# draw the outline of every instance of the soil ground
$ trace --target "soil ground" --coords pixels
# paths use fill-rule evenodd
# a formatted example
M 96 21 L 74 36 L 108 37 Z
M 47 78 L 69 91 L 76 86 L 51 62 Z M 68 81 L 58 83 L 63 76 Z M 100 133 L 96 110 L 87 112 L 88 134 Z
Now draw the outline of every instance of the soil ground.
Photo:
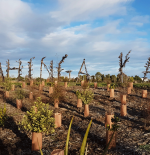
M 106 146 L 106 130 L 104 126 L 105 124 L 105 114 L 109 104 L 113 109 L 115 115 L 119 117 L 121 121 L 120 128 L 117 133 L 117 144 L 116 142 L 117 149 L 111 149 L 106 153 L 109 155 L 134 154 L 134 155 L 139 154 L 135 151 L 130 149 L 126 149 L 122 152 L 119 148 L 125 148 L 126 144 L 121 142 L 122 137 L 126 130 L 121 126 L 126 123 L 128 128 L 135 128 L 141 132 L 147 133 L 149 129 L 145 125 L 145 119 L 141 119 L 147 117 L 145 109 L 149 106 L 150 100 L 150 90 L 148 90 L 148 97 L 144 99 L 142 97 L 142 89 L 136 88 L 132 91 L 130 95 L 127 95 L 127 116 L 125 117 L 120 117 L 120 94 L 124 90 L 121 88 L 116 88 L 114 98 L 110 98 L 106 88 L 107 87 L 99 87 L 95 90 L 93 86 L 89 88 L 94 92 L 94 100 L 89 104 L 90 114 L 88 117 L 84 117 L 84 106 L 81 108 L 77 108 L 77 97 L 75 93 L 76 90 L 80 90 L 82 86 L 71 86 L 65 89 L 65 98 L 60 101 L 58 109 L 54 108 L 54 103 L 48 91 L 49 87 L 45 85 L 43 92 L 39 93 L 38 87 L 36 85 L 32 91 L 34 92 L 35 96 L 33 101 L 29 99 L 29 93 L 31 90 L 29 86 L 23 89 L 27 92 L 26 97 L 23 101 L 23 108 L 19 111 L 16 107 L 16 102 L 14 96 L 14 91 L 10 91 L 10 95 L 9 99 L 5 99 L 3 95 L 4 93 L 4 89 L 0 88 L 0 107 L 3 108 L 6 103 L 7 115 L 9 116 L 4 128 L 0 127 L 0 155 L 21 155 L 38 154 L 40 155 L 40 151 L 31 151 L 32 133 L 30 132 L 19 131 L 18 128 L 17 123 L 21 121 L 24 115 L 31 107 L 35 101 L 36 97 L 40 96 L 43 103 L 49 103 L 50 109 L 54 112 L 60 112 L 62 116 L 62 125 L 60 128 L 56 128 L 54 134 L 46 136 L 43 132 L 43 144 L 42 148 L 43 154 L 50 154 L 55 149 L 64 149 L 65 147 L 69 125 L 73 115 L 74 115 L 70 136 L 69 145 L 69 155 L 79 155 L 80 147 L 81 147 L 83 138 L 91 118 L 93 119 L 89 134 L 87 139 L 88 147 L 88 155 L 99 155 L 103 153 Z M 128 115 L 133 117 L 138 116 L 139 119 L 135 120 L 126 119 Z

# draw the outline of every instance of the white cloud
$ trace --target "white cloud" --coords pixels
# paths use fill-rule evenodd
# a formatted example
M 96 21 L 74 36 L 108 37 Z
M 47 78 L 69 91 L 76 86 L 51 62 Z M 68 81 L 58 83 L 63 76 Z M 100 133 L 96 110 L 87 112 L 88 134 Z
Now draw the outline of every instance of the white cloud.
M 124 20 L 121 19 L 117 19 L 119 20 L 109 21 L 106 25 L 102 26 L 89 30 L 89 34 L 92 35 L 99 35 L 114 34 L 119 34 L 121 32 L 118 28 L 117 30 L 117 26 Z
M 146 15 L 144 16 L 136 16 L 132 18 L 131 17 L 131 22 L 129 22 L 129 25 L 133 25 L 141 27 L 146 23 L 149 23 L 150 21 L 149 22 L 150 16 Z
M 68 53 L 68 57 L 61 66 L 66 70 L 72 70 L 71 77 L 75 76 L 76 77 L 85 57 L 85 62 L 89 74 L 92 75 L 99 71 L 103 74 L 118 74 L 119 62 L 118 56 L 123 52 L 123 61 L 129 50 L 132 50 L 129 56 L 130 58 L 126 66 L 131 66 L 132 69 L 127 69 L 127 75 L 132 74 L 131 70 L 139 66 L 144 62 L 146 63 L 150 48 L 148 39 L 138 38 L 142 35 L 148 34 L 147 29 L 139 30 L 136 27 L 144 26 L 144 24 L 149 22 L 149 16 L 136 16 L 129 21 L 129 25 L 125 25 L 127 16 L 126 11 L 126 4 L 134 0 L 130 0 L 89 0 L 78 0 L 74 1 L 70 0 L 59 0 L 60 6 L 54 13 L 54 11 L 47 14 L 39 14 L 31 9 L 30 5 L 19 0 L 14 0 L 13 2 L 10 0 L 0 0 L 0 39 L 1 61 L 4 67 L 3 69 L 5 74 L 6 65 L 6 60 L 10 59 L 11 67 L 17 67 L 18 63 L 14 62 L 20 58 L 23 63 L 23 75 L 28 74 L 27 63 L 31 57 L 35 56 L 35 58 L 32 62 L 33 66 L 33 76 L 40 76 L 40 66 L 41 58 L 45 56 L 44 63 L 49 66 L 50 61 L 53 60 L 55 68 L 64 55 Z M 73 24 L 70 22 L 79 21 L 84 21 L 86 20 L 91 20 L 92 22 L 63 29 L 65 27 Z M 101 17 L 96 26 L 103 25 L 95 28 L 93 27 L 95 23 L 94 19 Z M 48 73 L 43 66 L 43 70 L 42 77 L 48 77 Z M 117 15 L 117 17 L 122 15 L 124 16 L 119 19 L 112 15 Z M 57 60 L 55 56 L 57 52 L 59 56 Z M 11 72 L 17 75 L 17 71 Z M 52 14 L 54 18 L 50 18 Z M 69 75 L 64 72 L 61 73 Z M 138 70 L 134 73 L 137 74 Z M 145 69 L 143 66 L 143 72 Z
M 108 51 L 111 47 L 111 50 L 115 50 L 119 48 L 118 47 L 119 45 L 113 42 L 108 42 L 102 41 L 100 42 L 95 42 L 93 46 L 93 50 L 95 51 L 104 52 Z
M 130 24 L 133 26 L 125 26 L 120 29 L 121 33 L 127 35 L 125 34 L 132 35 L 147 35 L 148 34 L 147 31 L 142 31 L 144 30 L 140 31 L 136 29 L 138 28 L 134 27 L 134 25 Z
M 25 3 L 19 0 L 15 0 L 11 1 L 12 0 L 1 0 L 0 3 L 0 11 L 1 17 L 0 15 L 0 20 L 4 22 L 4 23 L 11 24 L 11 27 L 16 21 L 17 20 L 21 17 L 21 16 L 26 14 L 27 13 L 31 13 L 31 10 L 29 6 Z
M 82 25 L 66 28 L 68 29 L 64 29 L 70 32 L 73 32 L 80 31 L 81 33 L 86 32 L 90 32 L 88 31 L 92 28 L 89 27 L 92 25 L 88 24 L 80 24 Z M 62 29 L 59 30 L 62 31 Z
M 11 0 L 1 0 L 0 3 L 0 37 L 0 41 L 1 39 L 0 45 L 3 49 L 4 50 L 13 49 L 18 47 L 24 44 L 25 42 L 24 38 L 19 37 L 17 34 L 20 33 L 21 28 L 17 26 L 16 25 L 16 24 L 20 19 L 21 18 L 25 15 L 27 15 L 31 13 L 31 11 L 28 5 L 19 0 L 9 1 Z
M 141 27 L 142 25 L 143 27 L 143 23 L 139 22 L 130 22 L 129 25 L 133 25 Z
M 50 12 L 50 15 L 54 18 L 56 18 L 61 21 L 81 21 L 90 20 L 99 17 L 105 17 L 111 15 L 125 15 L 126 13 L 126 7 L 121 4 L 125 3 L 130 2 L 134 0 L 113 0 L 77 0 L 76 1 L 72 0 L 59 0 L 60 5 L 59 10 L 60 11 L 56 11 Z
M 136 22 L 145 23 L 149 23 L 150 21 L 149 22 L 150 16 L 146 15 L 144 16 L 136 16 L 131 19 L 131 21 Z
M 16 48 L 23 43 L 24 39 L 27 41 L 30 41 L 35 38 L 36 39 L 40 38 L 44 36 L 49 32 L 53 32 L 58 26 L 61 26 L 62 22 L 59 22 L 54 19 L 51 19 L 51 17 L 49 15 L 43 14 L 42 15 L 34 13 L 30 6 L 29 7 L 28 3 L 23 2 L 20 0 L 1 0 L 0 3 L 0 41 L 1 39 L 0 45 L 7 50 L 9 45 L 10 48 Z
M 56 32 L 48 34 L 44 37 L 41 39 L 42 43 L 46 46 L 57 46 L 55 45 L 60 46 L 58 45 L 62 46 L 71 45 L 77 40 L 83 37 L 83 35 L 81 34 L 75 34 L 75 32 L 74 31 L 78 29 L 79 31 L 80 29 L 78 25 L 78 28 L 71 29 L 71 28 L 66 29 L 62 29 Z M 83 27 L 82 25 L 81 27 Z

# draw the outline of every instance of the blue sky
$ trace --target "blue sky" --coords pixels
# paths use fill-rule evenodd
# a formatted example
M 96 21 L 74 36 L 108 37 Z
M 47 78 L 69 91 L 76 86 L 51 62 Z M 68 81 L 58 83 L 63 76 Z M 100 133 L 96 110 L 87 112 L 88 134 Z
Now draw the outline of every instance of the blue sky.
M 36 57 L 32 62 L 33 66 L 32 70 L 33 77 L 40 77 L 40 66 L 42 57 L 46 57 L 43 62 L 49 67 L 51 59 L 54 61 L 54 75 L 56 78 L 56 68 L 59 62 L 66 53 L 68 56 L 64 61 L 61 66 L 64 69 L 61 73 L 62 76 L 68 76 L 67 70 L 72 70 L 71 77 L 77 77 L 84 58 L 89 75 L 95 75 L 96 72 L 100 72 L 103 74 L 117 75 L 119 72 L 119 56 L 122 51 L 123 55 L 123 62 L 127 53 L 131 50 L 129 62 L 127 62 L 125 68 L 122 70 L 129 76 L 133 76 L 137 75 L 143 77 L 143 71 L 145 71 L 145 64 L 150 56 L 150 1 L 148 0 L 140 1 L 142 0 L 75 0 L 7 0 L 0 0 L 0 56 L 1 54 L 0 60 L 4 74 L 6 76 L 6 62 L 8 58 L 10 61 L 10 67 L 19 67 L 17 62 L 21 57 L 22 65 L 23 65 L 22 74 L 24 76 L 28 74 L 28 62 L 32 57 Z M 42 78 L 47 78 L 49 75 L 47 71 L 43 66 Z M 14 75 L 16 78 L 18 74 L 17 70 L 14 71 L 10 70 L 10 76 Z M 150 73 L 146 75 L 150 80 Z

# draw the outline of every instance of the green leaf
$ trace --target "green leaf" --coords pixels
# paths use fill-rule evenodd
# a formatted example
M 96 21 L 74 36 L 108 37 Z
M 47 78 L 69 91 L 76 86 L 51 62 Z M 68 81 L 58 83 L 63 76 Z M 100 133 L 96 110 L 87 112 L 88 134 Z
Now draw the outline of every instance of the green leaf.
M 40 147 L 40 145 L 39 147 L 41 154 L 42 155 L 43 155 L 43 153 Z M 39 142 L 37 137 L 38 145 L 39 145 Z
M 80 152 L 80 155 L 84 155 L 86 143 L 89 131 L 91 126 L 92 120 L 91 118 L 91 120 L 86 131 L 82 144 Z
M 73 116 L 71 121 L 70 124 L 68 131 L 67 140 L 66 139 L 66 144 L 64 152 L 64 155 L 68 155 L 68 147 L 70 135 L 71 127 L 73 120 L 74 116 Z
M 39 100 L 37 103 L 38 111 L 36 114 L 34 108 L 35 106 L 32 107 L 30 111 L 27 111 L 26 115 L 23 116 L 23 121 L 22 119 L 21 127 L 22 125 L 24 129 L 29 130 L 33 132 L 50 132 L 55 130 L 53 130 L 54 126 L 54 120 L 52 116 L 53 114 L 53 110 L 49 111 L 51 110 L 45 109 L 44 111 L 44 108 L 48 107 L 45 103 L 43 108 L 42 106 L 43 106 Z

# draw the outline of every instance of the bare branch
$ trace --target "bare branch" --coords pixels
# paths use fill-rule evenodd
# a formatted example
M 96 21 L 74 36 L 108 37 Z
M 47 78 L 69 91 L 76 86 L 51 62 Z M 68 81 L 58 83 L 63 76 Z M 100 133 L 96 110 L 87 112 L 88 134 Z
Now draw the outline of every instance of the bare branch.
M 143 74 L 144 72 L 143 82 L 147 77 L 146 78 L 147 73 L 150 73 L 150 71 L 147 70 L 150 68 L 150 56 L 148 59 L 149 61 L 147 61 L 146 66 L 143 67 L 146 67 L 146 71 L 142 72 Z
M 61 68 L 61 63 L 65 61 L 63 60 L 69 56 L 66 54 L 64 55 L 66 56 L 63 56 L 61 61 L 59 62 L 57 70 L 58 70 L 58 81 L 59 83 L 59 78 L 61 74 L 59 73 L 62 71 Z
M 120 62 L 119 62 L 120 68 L 119 68 L 120 76 L 121 76 L 121 81 L 123 83 L 123 77 L 122 77 L 123 76 L 123 72 L 122 72 L 123 67 L 125 67 L 126 62 L 130 62 L 128 61 L 130 57 L 128 57 L 129 53 L 131 52 L 131 50 L 128 52 L 128 54 L 126 55 L 126 57 L 125 57 L 126 59 L 125 60 L 124 63 L 122 63 L 122 56 L 123 56 L 122 52 L 120 53 L 120 56 L 118 58 L 120 58 L 120 60 L 119 60 Z M 122 76 L 121 76 L 122 75 Z

